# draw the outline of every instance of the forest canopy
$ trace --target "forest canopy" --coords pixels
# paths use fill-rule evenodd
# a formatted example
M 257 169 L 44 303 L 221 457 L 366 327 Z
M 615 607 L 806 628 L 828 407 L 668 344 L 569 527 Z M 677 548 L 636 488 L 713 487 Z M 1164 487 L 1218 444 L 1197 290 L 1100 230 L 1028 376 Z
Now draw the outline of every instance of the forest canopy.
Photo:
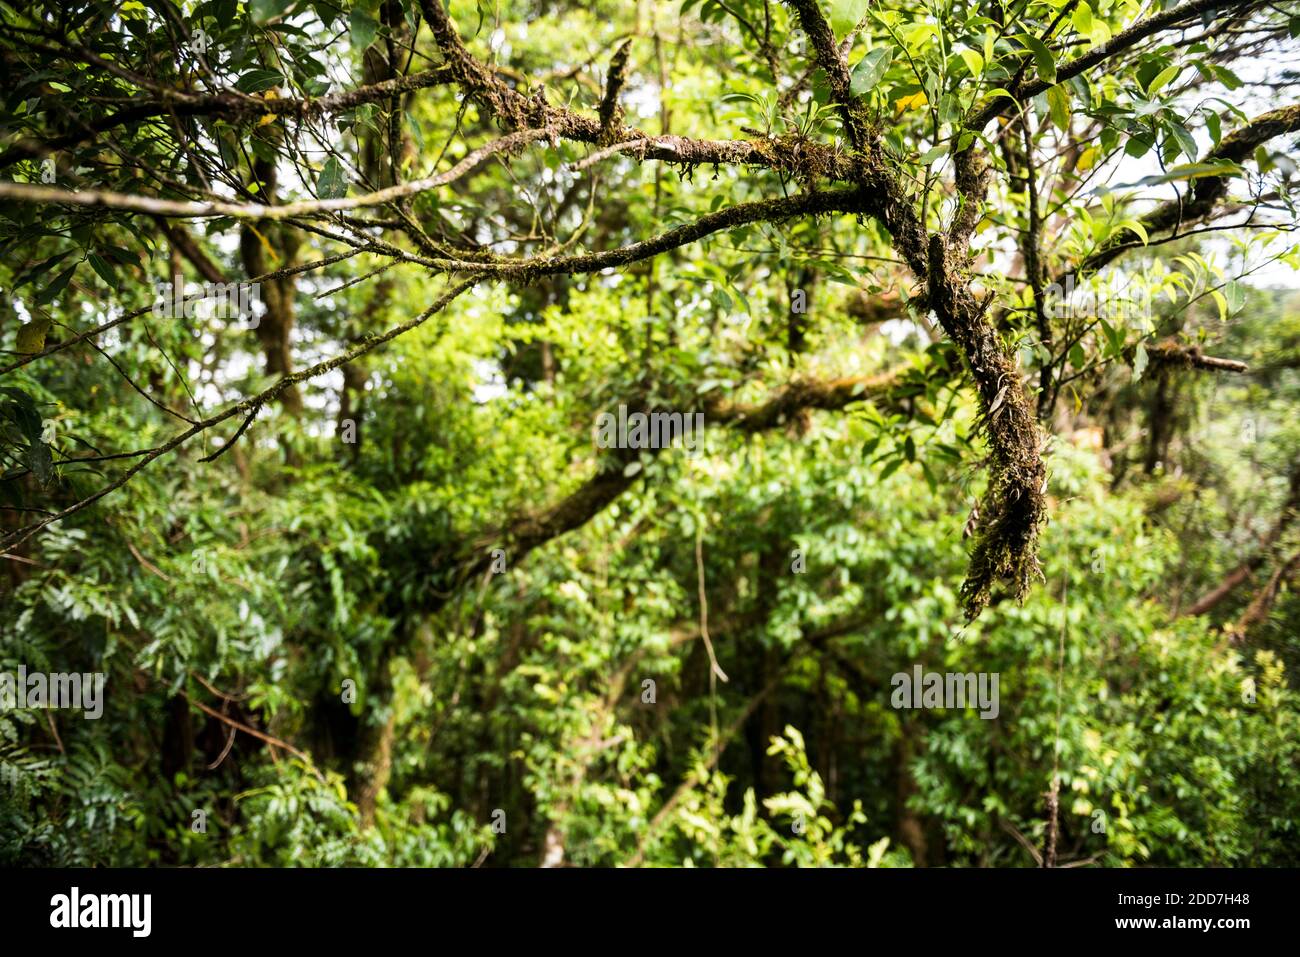
M 0 863 L 55 866 L 1267 866 L 1300 864 L 1300 600 L 1300 265 L 1295 158 L 1300 141 L 1300 3 L 1168 0 L 248 0 L 0 3 Z

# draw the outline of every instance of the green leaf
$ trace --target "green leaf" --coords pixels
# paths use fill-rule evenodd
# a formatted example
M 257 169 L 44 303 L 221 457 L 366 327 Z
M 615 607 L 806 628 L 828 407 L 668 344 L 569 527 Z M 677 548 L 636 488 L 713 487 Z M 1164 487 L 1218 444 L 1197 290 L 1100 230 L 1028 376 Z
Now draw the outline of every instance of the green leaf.
M 30 442 L 38 442 L 42 428 L 42 419 L 34 399 L 27 393 L 20 389 L 12 387 L 0 387 L 0 393 L 7 395 L 12 399 L 14 404 L 4 411 L 12 411 L 15 421 L 24 437 Z
M 353 49 L 358 52 L 362 51 L 371 45 L 375 38 L 378 28 L 378 22 L 359 6 L 353 8 L 350 17 L 350 36 Z
M 948 152 L 949 144 L 945 143 L 941 143 L 928 151 L 921 157 L 920 161 L 921 165 L 927 166 Z
M 1217 79 L 1229 90 L 1235 90 L 1239 88 L 1243 85 L 1243 81 L 1231 70 L 1217 64 L 1212 64 L 1210 67 Z
M 1180 124 L 1175 122 L 1170 122 L 1165 125 L 1168 131 L 1176 140 L 1182 153 L 1192 161 L 1197 160 L 1197 147 L 1194 139 L 1188 130 Z
M 43 274 L 51 269 L 73 252 L 70 250 L 53 256 L 37 264 L 14 282 L 11 288 L 16 289 L 33 281 Z
M 1118 224 L 1117 229 L 1127 228 L 1138 235 L 1141 239 L 1144 245 L 1149 244 L 1149 235 L 1147 230 L 1139 221 L 1130 219 Z
M 243 75 L 235 84 L 235 88 L 241 92 L 251 95 L 282 85 L 285 81 L 284 75 L 276 71 L 264 69 L 254 69 Z
M 966 66 L 972 77 L 979 77 L 983 71 L 985 60 L 983 56 L 978 52 L 970 49 L 963 49 L 959 51 L 959 55 Z
M 894 473 L 903 465 L 905 460 L 900 456 L 891 460 L 881 471 L 879 478 L 882 482 Z
M 1052 52 L 1040 39 L 1026 33 L 1021 38 L 1025 45 L 1031 52 L 1040 78 L 1046 83 L 1056 83 L 1056 69 L 1055 62 Z
M 38 440 L 29 444 L 26 453 L 26 459 L 27 465 L 42 486 L 48 485 L 53 477 L 53 463 L 50 448 L 42 442 Z
M 938 485 L 938 481 L 931 468 L 927 462 L 923 461 L 921 463 L 922 471 L 928 486 L 932 492 L 937 490 Z
M 1223 293 L 1216 289 L 1210 292 L 1211 297 L 1217 306 L 1220 320 L 1224 320 L 1228 318 L 1229 312 L 1229 308 L 1227 300 Z
M 251 0 L 249 9 L 252 19 L 258 23 L 264 23 L 282 14 L 291 6 L 292 0 Z
M 36 298 L 35 302 L 39 305 L 44 305 L 50 302 L 61 293 L 70 281 L 77 267 L 76 263 L 55 277 Z
M 1154 138 L 1148 133 L 1144 132 L 1131 137 L 1125 145 L 1125 153 L 1129 156 L 1135 158 L 1139 158 L 1143 156 L 1150 150 L 1154 143 Z
M 1124 346 L 1124 336 L 1122 332 L 1108 322 L 1106 318 L 1099 316 L 1099 321 L 1107 340 L 1106 358 L 1118 356 Z
M 831 28 L 837 39 L 842 39 L 865 15 L 870 4 L 869 0 L 834 0 L 829 20 Z
M 263 23 L 277 17 L 291 6 L 292 0 L 251 0 L 248 4 L 248 14 L 255 23 Z
M 88 261 L 93 270 L 103 279 L 105 283 L 111 287 L 115 287 L 117 280 L 116 273 L 112 265 L 102 257 L 92 252 L 88 257 Z
M 140 267 L 148 257 L 154 255 L 154 243 L 146 236 L 136 236 L 136 240 L 143 249 L 131 249 L 104 243 L 100 248 L 102 253 L 108 258 L 122 265 L 126 265 L 136 268 Z
M 1254 154 L 1255 161 L 1260 173 L 1266 173 L 1271 171 L 1275 165 L 1269 152 L 1265 146 L 1262 144 L 1256 147 Z
M 1088 3 L 1082 2 L 1075 10 L 1072 16 L 1072 23 L 1077 32 L 1085 36 L 1091 37 L 1093 29 L 1093 16 L 1092 11 Z
M 336 157 L 330 155 L 323 166 L 317 181 L 317 194 L 322 199 L 336 199 L 346 196 L 349 186 L 343 166 Z
M 1229 314 L 1234 315 L 1244 307 L 1246 302 L 1246 290 L 1242 283 L 1234 280 L 1227 283 L 1223 290 L 1228 307 Z
M 41 352 L 44 348 L 47 333 L 52 324 L 52 320 L 48 318 L 38 318 L 21 326 L 18 331 L 16 348 L 18 352 L 29 355 Z
M 1070 97 L 1067 87 L 1063 84 L 1059 84 L 1048 89 L 1046 93 L 1049 106 L 1049 113 L 1052 123 L 1065 132 L 1069 131 L 1071 113 L 1070 108 Z
M 1133 367 L 1134 371 L 1134 381 L 1140 380 L 1144 372 L 1148 365 L 1148 356 L 1144 343 L 1138 343 L 1135 350 Z
M 1213 144 L 1217 147 L 1221 140 L 1221 120 L 1217 113 L 1209 109 L 1205 109 L 1205 115 L 1206 127 L 1212 138 Z
M 874 89 L 888 69 L 892 61 L 892 51 L 885 47 L 878 47 L 868 52 L 856 65 L 851 74 L 850 92 L 854 96 L 861 96 Z
M 1177 65 L 1172 65 L 1161 71 L 1152 81 L 1147 88 L 1147 92 L 1150 97 L 1170 82 L 1181 72 L 1181 66 Z

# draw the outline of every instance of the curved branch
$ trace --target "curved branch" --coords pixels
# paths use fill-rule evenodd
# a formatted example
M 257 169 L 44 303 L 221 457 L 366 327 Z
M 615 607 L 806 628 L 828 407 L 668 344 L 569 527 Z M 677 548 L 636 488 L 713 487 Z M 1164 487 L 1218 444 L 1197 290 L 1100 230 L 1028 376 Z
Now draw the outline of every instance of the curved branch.
M 1173 230 L 1184 224 L 1195 223 L 1210 217 L 1227 195 L 1231 174 L 1218 176 L 1203 176 L 1194 180 L 1189 195 L 1182 200 L 1165 202 L 1141 218 L 1140 222 L 1149 234 Z M 1273 138 L 1300 130 L 1300 103 L 1264 113 L 1226 137 L 1199 161 L 1203 164 L 1221 162 L 1240 163 L 1252 155 L 1257 147 Z M 1109 263 L 1128 249 L 1137 248 L 1118 236 L 1089 256 L 1074 272 L 1091 272 Z
M 683 246 L 720 231 L 757 222 L 775 222 L 803 215 L 842 213 L 869 214 L 875 207 L 875 200 L 864 192 L 856 190 L 835 190 L 807 193 L 787 198 L 764 200 L 740 204 L 709 213 L 690 223 L 679 226 L 657 236 L 614 249 L 566 257 L 542 257 L 516 262 L 486 262 L 446 259 L 432 259 L 425 261 L 432 267 L 458 272 L 471 272 L 528 281 L 540 276 L 589 273 L 631 264 Z
M 528 97 L 514 89 L 468 51 L 439 0 L 420 0 L 420 7 L 455 82 L 470 97 L 509 129 L 553 128 L 558 137 L 597 146 L 634 141 L 647 143 L 644 149 L 636 151 L 639 159 L 654 159 L 683 164 L 752 165 L 798 175 L 820 175 L 834 181 L 854 181 L 859 175 L 858 161 L 821 144 L 795 137 L 777 141 L 762 139 L 735 141 L 694 140 L 675 136 L 652 136 L 638 129 L 611 121 L 607 127 L 600 120 L 548 103 L 541 89 Z
M 203 94 L 192 94 L 169 90 L 162 96 L 138 102 L 96 120 L 79 131 L 48 139 L 25 138 L 0 154 L 0 169 L 22 160 L 41 157 L 55 151 L 77 146 L 94 138 L 96 134 L 125 125 L 133 125 L 145 120 L 173 112 L 179 116 L 215 115 L 234 118 L 273 115 L 294 115 L 307 118 L 339 112 L 364 104 L 384 101 L 394 96 L 450 82 L 451 74 L 445 67 L 433 69 L 318 98 L 288 98 L 266 99 L 232 91 Z M 85 59 L 99 61 L 92 54 Z
M 1052 87 L 1087 71 L 1153 35 L 1179 26 L 1189 19 L 1207 11 L 1224 6 L 1222 0 L 1189 0 L 1139 22 L 1116 34 L 1108 41 L 1093 48 L 1057 69 L 1055 81 L 1049 82 L 1039 78 L 1016 84 L 1012 91 L 1013 101 L 1002 95 L 987 101 L 964 126 L 968 131 L 981 132 L 987 124 L 1003 113 L 1011 102 L 1027 100 Z M 1243 7 L 1262 6 L 1259 2 L 1238 5 Z
M 1250 371 L 1249 365 L 1245 362 L 1206 355 L 1198 345 L 1181 345 L 1172 338 L 1146 347 L 1150 362 L 1154 365 L 1163 365 L 1181 368 L 1238 373 L 1244 374 Z
M 230 217 L 245 219 L 277 220 L 382 205 L 400 198 L 432 190 L 452 183 L 494 155 L 514 151 L 529 143 L 552 135 L 551 129 L 530 129 L 504 136 L 471 152 L 448 171 L 438 175 L 406 182 L 357 197 L 304 201 L 275 205 L 218 201 L 203 202 L 170 200 L 97 190 L 66 191 L 53 187 L 21 183 L 0 182 L 0 199 L 45 205 L 52 204 L 123 210 L 161 217 L 197 218 Z
M 443 569 L 457 581 L 466 582 L 485 572 L 492 560 L 488 547 L 497 542 L 506 545 L 513 563 L 555 538 L 588 523 L 643 476 L 642 470 L 630 472 L 624 467 L 636 459 L 636 450 L 618 450 L 597 472 L 568 495 L 539 513 L 520 516 L 501 527 L 475 534 L 446 550 Z M 728 426 L 750 435 L 774 427 L 808 409 L 837 410 L 858 402 L 871 402 L 896 412 L 909 412 L 907 401 L 918 392 L 912 365 L 871 376 L 845 378 L 826 381 L 804 380 L 778 389 L 763 403 L 753 406 L 717 402 L 705 403 L 705 427 Z M 451 596 L 435 593 L 432 601 L 437 608 Z M 657 455 L 662 449 L 641 449 L 643 455 Z

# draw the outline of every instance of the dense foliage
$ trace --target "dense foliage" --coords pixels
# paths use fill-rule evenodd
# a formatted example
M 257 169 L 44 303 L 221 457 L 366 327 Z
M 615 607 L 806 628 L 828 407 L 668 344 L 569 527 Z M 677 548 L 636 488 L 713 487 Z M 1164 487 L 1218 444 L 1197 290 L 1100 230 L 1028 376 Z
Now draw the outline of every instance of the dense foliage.
M 1300 297 L 1292 289 L 1299 4 L 1083 0 L 1003 2 L 425 0 L 0 3 L 0 669 L 107 674 L 104 714 L 0 708 L 0 862 L 32 865 L 769 866 L 1295 865 L 1300 862 L 1300 520 Z M 1000 675 L 1000 713 L 893 707 L 891 677 L 915 668 Z M 700 448 L 602 449 L 594 439 L 597 416 L 620 406 L 704 414 Z M 258 282 L 257 318 L 166 314 L 162 282 Z M 1090 290 L 1086 307 L 1053 311 L 1053 287 Z

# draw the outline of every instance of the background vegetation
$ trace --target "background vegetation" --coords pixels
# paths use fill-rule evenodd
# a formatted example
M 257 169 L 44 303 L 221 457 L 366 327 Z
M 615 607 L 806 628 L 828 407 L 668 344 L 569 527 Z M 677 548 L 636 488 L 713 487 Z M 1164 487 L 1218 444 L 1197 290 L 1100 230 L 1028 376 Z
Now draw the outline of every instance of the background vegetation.
M 1299 863 L 1300 471 L 1300 298 L 1294 290 L 1297 4 L 1078 0 L 831 2 L 565 0 L 86 2 L 0 4 L 0 287 L 0 670 L 107 672 L 106 713 L 0 710 L 0 862 L 31 865 L 772 866 L 1295 865 Z M 593 421 L 620 404 L 706 413 L 704 454 L 595 449 Z M 914 667 L 1000 674 L 1000 715 L 890 707 L 890 676 Z M 260 323 L 154 314 L 156 284 L 178 273 L 190 282 L 261 281 Z M 1140 310 L 1052 315 L 1049 283 L 1118 287 Z M 485 150 L 472 170 L 403 192 Z

